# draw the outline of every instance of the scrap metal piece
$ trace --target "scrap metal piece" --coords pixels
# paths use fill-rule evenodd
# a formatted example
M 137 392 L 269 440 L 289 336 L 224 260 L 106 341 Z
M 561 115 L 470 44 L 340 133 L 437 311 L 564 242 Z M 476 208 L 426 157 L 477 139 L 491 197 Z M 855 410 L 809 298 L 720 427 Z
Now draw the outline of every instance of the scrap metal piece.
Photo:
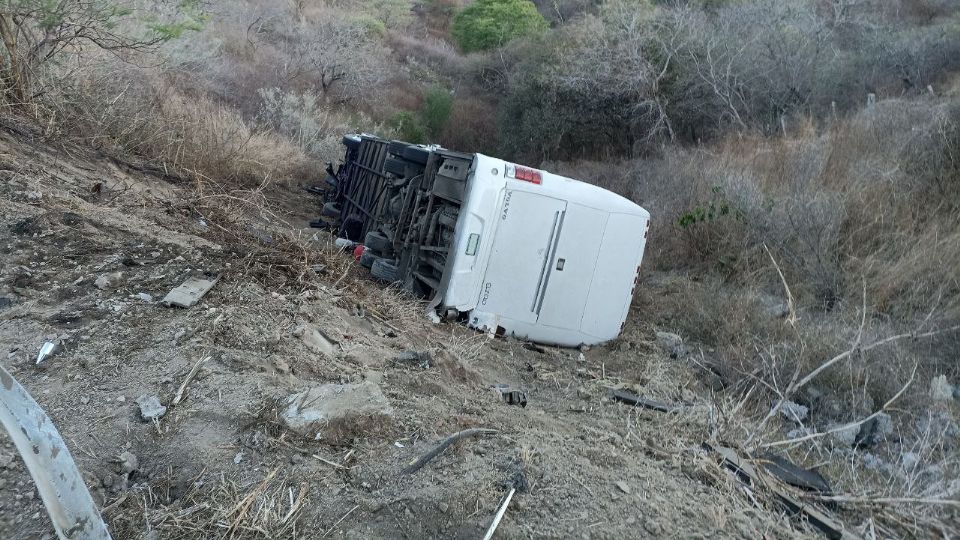
M 50 357 L 57 352 L 59 348 L 56 342 L 50 341 L 46 341 L 39 351 L 36 363 L 38 365 L 44 360 Z
M 651 400 L 644 398 L 632 392 L 624 390 L 615 390 L 611 393 L 613 399 L 630 405 L 649 409 L 661 412 L 668 413 L 683 409 L 679 406 L 674 406 Z
M 503 384 L 497 384 L 492 386 L 501 396 L 505 402 L 511 405 L 518 405 L 525 408 L 527 404 L 527 397 L 525 392 L 511 388 L 509 385 Z
M 752 465 L 751 460 L 742 458 L 735 449 L 708 443 L 703 443 L 704 449 L 719 454 L 725 466 L 738 475 L 741 481 L 752 486 L 761 483 L 776 495 L 783 505 L 792 512 L 803 513 L 811 524 L 818 528 L 826 537 L 832 540 L 861 540 L 861 537 L 854 533 L 842 523 L 815 506 L 798 498 L 783 486 L 770 482 L 763 482 L 762 473 Z
M 23 387 L 0 365 L 0 422 L 9 434 L 32 477 L 60 540 L 107 540 L 111 538 L 107 528 L 64 441 L 49 417 Z
M 220 278 L 215 278 L 212 280 L 191 277 L 169 292 L 162 301 L 163 305 L 187 308 L 196 305 L 203 296 L 208 293 Z

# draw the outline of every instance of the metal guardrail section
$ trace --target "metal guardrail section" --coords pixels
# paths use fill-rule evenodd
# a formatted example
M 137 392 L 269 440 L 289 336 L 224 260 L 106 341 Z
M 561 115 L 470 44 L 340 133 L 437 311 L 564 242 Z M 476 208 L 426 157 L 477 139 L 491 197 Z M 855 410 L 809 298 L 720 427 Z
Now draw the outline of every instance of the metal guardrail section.
M 111 538 L 106 526 L 63 439 L 49 417 L 30 395 L 4 368 L 0 366 L 0 422 L 9 434 L 35 482 L 42 500 L 52 521 L 59 538 L 74 540 L 107 540 Z

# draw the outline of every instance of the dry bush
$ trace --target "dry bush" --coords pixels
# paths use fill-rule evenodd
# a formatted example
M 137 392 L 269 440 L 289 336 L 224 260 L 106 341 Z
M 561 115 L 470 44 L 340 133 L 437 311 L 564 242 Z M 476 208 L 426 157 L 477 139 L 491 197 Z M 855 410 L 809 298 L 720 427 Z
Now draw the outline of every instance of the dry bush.
M 119 68 L 100 71 L 92 70 L 74 79 L 71 86 L 59 94 L 48 96 L 45 102 L 53 111 L 61 130 L 110 153 L 133 155 L 159 165 L 170 173 L 195 172 L 210 178 L 256 184 L 266 179 L 288 179 L 305 168 L 310 160 L 296 145 L 278 134 L 255 129 L 242 119 L 237 111 L 219 104 L 204 96 L 188 96 L 166 83 L 161 75 Z
M 440 143 L 449 148 L 470 152 L 494 152 L 498 145 L 498 132 L 496 124 L 496 110 L 495 106 L 481 98 L 470 96 L 455 96 L 450 116 L 440 137 Z

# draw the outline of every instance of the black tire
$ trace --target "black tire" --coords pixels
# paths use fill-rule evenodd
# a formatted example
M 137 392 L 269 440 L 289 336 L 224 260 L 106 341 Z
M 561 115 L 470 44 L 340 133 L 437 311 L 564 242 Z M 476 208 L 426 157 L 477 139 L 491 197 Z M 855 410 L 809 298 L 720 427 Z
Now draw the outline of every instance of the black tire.
M 359 148 L 361 141 L 353 138 L 349 136 L 344 136 L 342 139 L 342 144 L 348 148 L 348 149 L 355 150 Z
M 362 233 L 364 222 L 354 215 L 352 215 L 344 220 L 341 227 L 341 236 L 355 242 L 360 242 L 362 239 Z
M 373 250 L 381 254 L 387 254 L 392 251 L 392 242 L 383 234 L 376 231 L 372 231 L 367 233 L 363 244 L 368 248 Z
M 341 212 L 339 208 L 334 202 L 328 202 L 324 204 L 321 215 L 334 218 L 339 218 Z
M 403 152 L 403 158 L 409 161 L 423 165 L 425 165 L 429 158 L 431 151 L 421 147 L 415 146 L 407 146 Z
M 374 261 L 371 267 L 371 273 L 376 278 L 390 283 L 394 283 L 400 281 L 400 272 L 398 267 L 393 262 L 386 259 L 381 258 Z
M 388 158 L 384 164 L 384 170 L 385 172 L 393 174 L 398 177 L 404 177 L 406 173 L 406 163 L 399 159 L 392 158 Z
M 371 250 L 365 249 L 362 253 L 359 259 L 359 263 L 363 266 L 367 268 L 371 268 L 378 261 L 382 259 Z

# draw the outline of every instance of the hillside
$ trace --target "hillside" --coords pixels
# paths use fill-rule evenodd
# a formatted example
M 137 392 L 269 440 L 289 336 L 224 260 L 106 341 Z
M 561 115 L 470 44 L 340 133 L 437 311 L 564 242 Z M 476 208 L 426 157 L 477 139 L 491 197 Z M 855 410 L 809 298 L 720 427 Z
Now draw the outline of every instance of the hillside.
M 0 136 L 0 362 L 42 405 L 65 437 L 114 538 L 481 538 L 511 486 L 517 489 L 497 538 L 817 537 L 823 530 L 780 502 L 781 488 L 860 538 L 960 536 L 960 15 L 954 0 L 823 2 L 811 0 L 690 1 L 350 0 L 51 3 L 23 1 L 0 9 L 0 34 L 6 32 Z M 479 334 L 455 323 L 430 324 L 422 300 L 372 281 L 327 232 L 309 228 L 323 201 L 304 189 L 325 180 L 325 162 L 341 159 L 341 135 L 357 132 L 486 153 L 601 185 L 643 205 L 653 216 L 641 277 L 623 334 L 611 343 L 581 350 L 545 347 Z M 5 438 L 0 443 L 0 538 L 53 538 L 53 528 L 17 451 Z M 758 467 L 781 458 L 824 477 L 831 490 L 808 492 L 764 481 L 748 487 L 713 448 L 729 447 Z M 322 392 L 336 392 L 333 421 L 319 434 L 298 429 L 290 403 L 309 409 Z M 198 306 L 165 308 L 159 300 L 190 276 L 216 281 Z M 413 474 L 403 470 L 450 435 L 472 427 L 496 430 L 461 440 Z M 632 407 L 612 398 L 614 390 L 627 390 L 671 410 Z M 156 397 L 166 413 L 152 422 L 140 416 L 142 398 Z M 526 406 L 511 405 L 494 387 L 503 384 L 525 392 Z M 58 351 L 38 365 L 37 353 L 47 341 Z

